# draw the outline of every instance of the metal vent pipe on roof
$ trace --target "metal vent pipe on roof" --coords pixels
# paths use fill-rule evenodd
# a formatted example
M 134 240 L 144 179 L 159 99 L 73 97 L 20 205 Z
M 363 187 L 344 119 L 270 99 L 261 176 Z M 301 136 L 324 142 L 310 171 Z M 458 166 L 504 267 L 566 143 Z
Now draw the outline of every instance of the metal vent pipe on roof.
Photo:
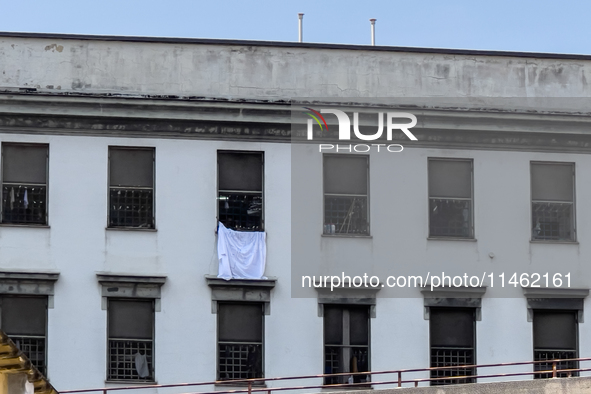
M 298 13 L 299 23 L 299 42 L 303 42 L 303 17 L 304 13 Z
M 371 45 L 374 46 L 375 46 L 375 24 L 376 20 L 377 19 L 373 18 L 371 20 L 370 18 L 371 28 Z

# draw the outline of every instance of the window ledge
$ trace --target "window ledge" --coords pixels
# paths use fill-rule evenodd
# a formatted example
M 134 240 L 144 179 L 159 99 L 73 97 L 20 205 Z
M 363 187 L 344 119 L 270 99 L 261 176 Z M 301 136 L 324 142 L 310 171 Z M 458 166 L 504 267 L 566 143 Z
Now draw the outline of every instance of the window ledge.
M 341 391 L 348 390 L 346 391 L 355 390 L 373 390 L 373 387 L 370 381 L 367 383 L 348 384 L 342 385 L 323 385 L 321 389 L 323 391 L 335 392 L 336 391 Z
M 356 238 L 367 239 L 371 239 L 374 237 L 371 235 L 366 235 L 358 234 L 360 235 L 354 234 L 321 234 L 322 237 L 331 238 Z
M 0 227 L 13 227 L 32 228 L 37 228 L 48 229 L 51 227 L 48 225 L 28 224 L 22 224 L 4 223 L 0 223 Z
M 477 242 L 477 238 L 469 238 L 451 237 L 428 237 L 427 240 L 430 241 L 454 241 L 473 242 Z
M 214 385 L 216 387 L 226 387 L 233 388 L 231 387 L 241 388 L 248 387 L 248 382 L 234 382 L 231 380 L 227 380 L 229 381 L 216 381 Z M 256 382 L 252 382 L 252 387 L 263 388 L 267 388 L 267 386 L 265 382 L 259 381 L 254 381 Z
M 268 277 L 265 279 L 233 279 L 227 280 L 218 277 L 214 275 L 205 275 L 206 283 L 207 281 L 208 286 L 213 287 L 219 286 L 224 287 L 264 287 L 271 288 L 275 287 L 277 281 L 277 277 Z
M 106 227 L 105 230 L 110 231 L 136 231 L 153 232 L 157 232 L 157 228 L 151 228 L 133 227 Z
M 578 241 L 556 240 L 530 240 L 531 245 L 532 244 L 555 244 L 578 245 L 579 243 Z
M 116 384 L 121 385 L 119 384 L 144 386 L 157 385 L 158 383 L 156 380 L 152 381 L 140 381 L 120 380 L 104 380 L 105 384 Z

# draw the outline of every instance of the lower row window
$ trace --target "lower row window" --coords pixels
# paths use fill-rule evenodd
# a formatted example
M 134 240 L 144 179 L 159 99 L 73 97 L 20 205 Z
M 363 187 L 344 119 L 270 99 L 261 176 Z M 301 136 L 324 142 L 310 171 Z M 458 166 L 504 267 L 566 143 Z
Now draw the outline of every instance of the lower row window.
M 431 370 L 431 385 L 441 385 L 467 383 L 473 383 L 474 379 L 470 377 L 476 374 L 474 368 L 466 368 L 460 366 L 475 365 L 475 308 L 430 308 L 429 313 L 430 326 L 431 362 L 431 367 L 454 367 L 449 369 Z
M 263 357 L 264 353 L 263 342 L 264 312 L 264 303 L 218 303 L 218 380 L 263 378 Z
M 328 385 L 332 384 L 359 383 L 370 382 L 370 375 L 356 374 L 370 371 L 369 321 L 369 306 L 349 306 L 324 304 L 323 308 L 324 324 L 324 356 L 325 374 L 355 373 L 350 376 L 344 375 L 332 377 L 326 377 L 324 384 Z
M 578 358 L 577 333 L 577 321 L 578 311 L 546 310 L 534 310 L 533 321 L 534 347 L 534 361 L 540 361 L 560 359 L 571 359 Z M 574 361 L 562 361 L 556 364 L 558 370 L 578 369 L 578 362 Z M 551 371 L 554 363 L 548 362 L 535 363 L 534 371 Z M 578 376 L 578 373 L 565 371 L 557 374 L 558 377 Z M 552 373 L 542 373 L 534 375 L 534 378 L 552 378 Z
M 108 360 L 107 381 L 154 381 L 154 339 L 155 303 L 153 299 L 113 299 L 108 299 Z M 370 383 L 370 376 L 362 373 L 370 371 L 370 315 L 368 306 L 323 304 L 324 342 L 324 374 L 352 374 L 325 378 L 324 384 Z M 218 302 L 218 380 L 264 378 L 264 303 L 244 302 Z M 430 367 L 449 367 L 431 371 L 431 385 L 443 385 L 475 382 L 476 346 L 475 336 L 476 308 L 442 307 L 429 307 L 430 343 Z M 533 335 L 534 361 L 542 361 L 534 365 L 535 378 L 550 378 L 553 363 L 545 360 L 568 360 L 557 363 L 558 377 L 579 376 L 571 370 L 579 368 L 577 361 L 567 361 L 578 357 L 578 310 L 543 310 L 534 309 L 533 314 Z M 41 373 L 47 374 L 47 297 L 5 295 L 0 297 L 0 327 Z
M 154 300 L 129 300 L 109 299 L 108 304 L 108 363 L 107 380 L 118 381 L 116 380 L 154 381 Z
M 33 365 L 45 376 L 47 371 L 46 365 L 47 353 L 47 297 L 3 296 L 0 299 L 0 314 L 1 322 L 0 327 L 11 339 L 20 350 L 26 355 Z

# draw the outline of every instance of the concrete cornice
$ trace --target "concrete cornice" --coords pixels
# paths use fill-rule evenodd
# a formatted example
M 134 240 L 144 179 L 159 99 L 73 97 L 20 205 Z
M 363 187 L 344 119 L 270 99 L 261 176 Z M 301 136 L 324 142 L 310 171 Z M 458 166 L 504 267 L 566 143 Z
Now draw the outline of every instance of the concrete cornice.
M 230 101 L 201 98 L 114 97 L 97 95 L 67 95 L 0 93 L 0 133 L 51 134 L 62 135 L 225 140 L 289 143 L 296 140 L 297 135 L 292 135 L 292 106 L 287 102 Z M 409 141 L 402 132 L 395 134 L 391 143 L 403 143 L 405 148 L 420 147 L 470 149 L 591 153 L 591 114 L 577 110 L 533 110 L 492 107 L 446 107 L 439 103 L 437 107 L 401 104 L 397 107 L 385 107 L 413 113 L 419 120 L 413 131 L 419 141 Z M 341 110 L 371 114 L 384 109 L 382 105 L 363 103 L 323 104 L 315 102 L 317 108 L 337 105 Z M 314 143 L 335 140 L 339 128 L 330 126 L 331 133 L 315 139 Z M 377 118 L 362 116 L 362 125 L 372 128 L 377 125 Z M 305 119 L 301 115 L 298 119 L 300 135 L 304 127 Z M 329 126 L 336 124 L 328 118 Z M 388 141 L 371 141 L 383 143 Z

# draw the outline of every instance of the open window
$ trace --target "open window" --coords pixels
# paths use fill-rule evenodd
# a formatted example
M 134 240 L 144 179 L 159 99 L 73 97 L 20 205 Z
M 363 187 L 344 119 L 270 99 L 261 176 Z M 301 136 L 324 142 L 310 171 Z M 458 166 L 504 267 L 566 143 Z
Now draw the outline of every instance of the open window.
M 532 214 L 532 240 L 561 241 L 575 241 L 574 188 L 575 180 L 574 163 L 559 163 L 531 162 L 531 184 L 532 200 L 531 204 Z
M 29 225 L 47 225 L 47 196 L 48 158 L 49 146 L 45 144 L 24 144 L 2 143 L 2 223 Z
M 225 227 L 235 230 L 246 231 L 263 231 L 264 218 L 263 201 L 263 183 L 264 175 L 263 152 L 223 151 L 218 151 L 218 220 L 223 223 Z
M 115 228 L 154 228 L 154 166 L 155 152 L 154 148 L 143 148 L 110 146 L 109 151 L 109 218 L 108 227 Z
M 430 158 L 428 162 L 429 206 L 429 237 L 473 238 L 473 189 L 472 185 L 473 177 L 473 162 L 469 159 L 440 159 Z
M 324 204 L 324 235 L 350 234 L 361 235 L 369 235 L 369 204 L 368 200 L 369 156 L 365 155 L 324 155 L 323 160 Z

